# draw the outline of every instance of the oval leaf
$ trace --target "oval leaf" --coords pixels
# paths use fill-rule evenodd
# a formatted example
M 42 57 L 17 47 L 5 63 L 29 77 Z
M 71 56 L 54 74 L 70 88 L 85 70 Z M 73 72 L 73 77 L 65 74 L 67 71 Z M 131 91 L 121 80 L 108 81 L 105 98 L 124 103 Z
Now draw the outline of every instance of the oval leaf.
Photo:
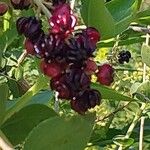
M 114 35 L 115 28 L 115 24 L 113 19 L 111 15 L 105 6 L 104 1 L 105 0 L 82 0 L 82 3 L 81 14 L 86 25 L 89 26 L 94 27 L 101 33 L 102 37 L 102 39 L 107 39 L 113 37 Z
M 121 94 L 112 89 L 106 87 L 96 83 L 92 83 L 91 87 L 97 90 L 101 93 L 103 99 L 109 99 L 107 100 L 111 99 L 119 101 L 137 101 L 132 98 Z
M 40 150 L 44 150 L 48 149 L 53 150 L 82 150 L 85 148 L 88 141 L 94 124 L 95 116 L 96 115 L 91 114 L 87 116 L 75 116 L 69 119 L 64 119 L 57 117 L 49 119 L 48 119 L 40 124 L 30 133 L 25 142 L 24 149 L 22 150 L 29 150 L 33 149 Z
M 57 115 L 53 110 L 46 106 L 41 104 L 33 104 L 25 107 L 15 114 L 10 118 L 2 125 L 1 129 L 3 132 L 7 137 L 13 145 L 16 145 L 24 141 L 27 136 L 31 130 L 41 122 L 44 120 Z

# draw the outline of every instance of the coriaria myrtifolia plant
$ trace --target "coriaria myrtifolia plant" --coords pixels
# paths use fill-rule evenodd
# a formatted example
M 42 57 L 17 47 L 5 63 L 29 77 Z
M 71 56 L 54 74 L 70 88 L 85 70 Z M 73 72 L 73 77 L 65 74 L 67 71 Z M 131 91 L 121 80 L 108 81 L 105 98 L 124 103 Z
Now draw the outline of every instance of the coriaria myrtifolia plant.
M 100 33 L 96 29 L 92 27 L 88 27 L 78 32 L 75 31 L 74 28 L 77 23 L 77 17 L 73 13 L 71 9 L 69 4 L 66 3 L 66 1 L 53 1 L 53 8 L 51 11 L 52 16 L 48 20 L 50 26 L 47 35 L 42 29 L 42 21 L 35 17 L 20 17 L 17 21 L 16 25 L 19 34 L 23 34 L 26 39 L 24 44 L 27 52 L 29 54 L 36 56 L 41 59 L 40 67 L 42 72 L 51 79 L 50 84 L 51 89 L 58 92 L 58 98 L 65 99 L 69 100 L 71 104 L 71 108 L 80 114 L 84 114 L 88 109 L 93 108 L 101 103 L 101 95 L 99 91 L 90 88 L 91 76 L 95 74 L 98 78 L 98 82 L 104 85 L 110 85 L 113 81 L 113 75 L 114 71 L 111 65 L 107 64 L 99 67 L 97 65 L 93 60 L 93 53 L 96 48 L 96 44 L 100 39 Z M 21 9 L 23 8 L 22 4 L 17 6 Z

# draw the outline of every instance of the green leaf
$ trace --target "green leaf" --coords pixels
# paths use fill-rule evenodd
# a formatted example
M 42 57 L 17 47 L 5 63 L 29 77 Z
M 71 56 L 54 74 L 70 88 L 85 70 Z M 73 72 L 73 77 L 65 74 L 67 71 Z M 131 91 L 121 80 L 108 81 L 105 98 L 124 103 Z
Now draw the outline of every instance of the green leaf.
M 130 138 L 127 138 L 123 135 L 117 135 L 117 136 L 113 138 L 113 142 L 117 145 L 122 145 L 124 149 L 125 148 L 130 146 L 134 143 L 134 139 Z
M 18 66 L 20 67 L 15 68 L 15 72 L 14 76 L 15 74 L 15 79 L 18 80 L 22 78 L 23 78 L 23 71 L 24 71 L 22 66 Z
M 12 95 L 13 93 L 13 97 L 16 98 L 20 97 L 21 96 L 20 93 L 19 88 L 17 83 L 18 82 L 12 79 L 7 79 L 7 84 L 8 82 L 9 89 L 11 92 Z
M 37 79 L 37 83 L 30 88 L 22 97 L 20 97 L 18 101 L 14 106 L 7 110 L 6 114 L 5 115 L 4 122 L 9 118 L 15 113 L 19 111 L 21 109 L 31 100 L 32 96 L 33 96 L 39 92 L 40 90 L 44 89 L 47 85 L 47 79 L 46 81 L 45 77 L 40 76 L 38 80 Z
M 23 142 L 31 130 L 41 122 L 44 120 L 57 115 L 53 110 L 44 105 L 40 104 L 34 104 L 27 106 L 22 109 L 18 112 L 16 113 L 10 118 L 2 125 L 1 129 L 3 132 L 7 137 L 13 145 L 16 145 Z
M 48 90 L 44 90 L 39 92 L 38 93 L 31 98 L 31 100 L 24 106 L 28 105 L 35 104 L 42 104 L 48 106 L 49 106 L 49 101 L 53 99 L 54 95 L 52 91 Z M 20 99 L 14 99 L 16 100 L 11 100 L 7 101 L 6 105 L 7 109 L 9 109 L 15 105 L 18 101 Z
M 145 44 L 142 45 L 141 54 L 142 60 L 146 65 L 150 67 L 150 46 L 149 46 Z
M 119 101 L 135 101 L 133 98 L 123 95 L 119 93 L 114 90 L 101 85 L 102 84 L 92 83 L 91 87 L 97 90 L 101 93 L 103 99 L 107 99 L 110 100 L 111 99 Z
M 145 98 L 148 97 L 146 98 L 150 100 L 150 81 L 147 81 L 143 83 L 138 87 L 137 92 L 137 93 L 142 94 L 141 97 L 143 95 Z
M 40 150 L 44 150 L 48 149 L 53 150 L 82 150 L 85 148 L 91 134 L 92 129 L 94 124 L 95 116 L 96 115 L 90 114 L 86 116 L 74 116 L 68 119 L 66 117 L 65 119 L 57 117 L 46 120 L 41 123 L 35 128 L 34 128 L 26 139 L 25 142 L 24 149 L 22 150 L 29 150 L 33 149 Z
M 150 23 L 150 9 L 146 9 L 148 10 L 141 11 L 136 14 L 136 21 L 139 23 L 145 24 L 149 25 Z
M 9 29 L 3 33 L 3 34 L 0 38 L 1 39 L 0 42 L 0 51 L 5 51 L 7 48 L 18 36 L 15 35 L 19 35 L 17 33 L 16 26 L 14 25 L 13 24 L 12 28 Z
M 109 11 L 113 17 L 116 22 L 118 22 L 122 20 L 127 17 L 133 13 L 132 11 L 132 7 L 135 2 L 135 0 L 112 0 L 111 2 L 107 3 L 106 2 L 106 6 Z
M 121 33 L 122 32 L 127 29 L 131 22 L 133 21 L 134 17 L 135 16 L 131 15 L 123 19 L 115 24 L 115 33 L 116 35 Z
M 4 117 L 5 111 L 5 109 L 6 105 L 5 107 L 6 101 L 8 98 L 9 94 L 9 90 L 7 84 L 1 84 L 0 87 L 0 126 Z
M 131 86 L 130 91 L 130 93 L 133 94 L 137 92 L 138 88 L 141 84 L 142 83 L 136 82 Z
M 110 38 L 114 36 L 115 28 L 115 24 L 113 19 L 111 15 L 105 6 L 104 1 L 105 0 L 82 0 L 82 3 L 81 14 L 86 25 L 89 26 L 95 27 L 101 34 L 102 35 L 102 39 L 106 39 Z
M 128 0 L 130 1 L 124 0 L 114 0 L 106 4 L 106 6 L 113 17 L 115 21 L 115 35 L 119 34 L 125 30 L 130 24 L 135 18 L 135 13 L 137 9 L 138 5 L 138 2 L 134 0 Z

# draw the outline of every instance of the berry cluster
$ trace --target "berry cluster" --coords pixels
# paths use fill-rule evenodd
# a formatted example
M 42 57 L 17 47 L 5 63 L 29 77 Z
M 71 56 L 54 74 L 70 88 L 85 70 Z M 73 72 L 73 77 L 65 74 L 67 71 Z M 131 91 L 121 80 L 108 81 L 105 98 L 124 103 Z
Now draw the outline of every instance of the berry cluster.
M 88 109 L 93 108 L 97 105 L 99 105 L 101 100 L 101 95 L 99 91 L 90 88 L 90 82 L 92 74 L 96 74 L 100 83 L 106 85 L 110 85 L 113 81 L 113 75 L 114 71 L 111 65 L 107 64 L 97 67 L 96 63 L 93 60 L 93 53 L 96 48 L 96 44 L 100 39 L 99 32 L 95 28 L 89 27 L 77 33 L 74 32 L 74 28 L 78 19 L 74 16 L 70 7 L 65 0 L 53 0 L 53 4 L 52 17 L 48 20 L 51 27 L 46 35 L 42 29 L 42 22 L 34 17 L 22 17 L 18 19 L 16 24 L 17 28 L 19 34 L 23 34 L 26 38 L 25 43 L 25 48 L 28 54 L 34 55 L 41 58 L 40 68 L 44 74 L 51 78 L 50 84 L 51 88 L 59 93 L 58 97 L 64 99 L 70 100 L 71 108 L 80 114 L 84 114 Z
M 124 51 L 119 52 L 118 56 L 118 60 L 120 64 L 124 64 L 124 62 L 128 63 L 131 57 L 131 53 L 128 51 L 122 50 Z

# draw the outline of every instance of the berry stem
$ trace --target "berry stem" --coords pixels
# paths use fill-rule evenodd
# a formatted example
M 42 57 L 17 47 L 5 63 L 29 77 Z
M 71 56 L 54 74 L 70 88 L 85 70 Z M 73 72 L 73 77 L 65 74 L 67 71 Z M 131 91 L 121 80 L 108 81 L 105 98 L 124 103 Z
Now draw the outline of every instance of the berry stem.
M 70 5 L 71 9 L 73 10 L 75 6 L 75 0 L 71 0 Z
M 59 112 L 59 101 L 58 96 L 59 94 L 56 90 L 55 93 L 55 101 L 54 110 L 57 112 Z
M 21 63 L 23 62 L 27 55 L 27 52 L 25 50 L 21 55 L 18 60 L 17 67 L 20 66 Z
M 118 108 L 114 111 L 103 118 L 101 119 L 98 118 L 95 122 L 97 123 L 98 122 L 103 121 L 108 118 L 112 116 L 113 116 L 120 111 L 121 111 L 131 103 L 132 102 L 129 102 L 127 103 L 121 107 Z
M 51 17 L 51 13 L 50 12 L 45 6 L 43 3 L 43 0 L 33 0 L 34 3 L 40 8 L 41 8 L 42 12 L 46 15 L 48 19 Z
M 75 28 L 73 29 L 78 30 L 83 30 L 87 28 L 85 25 L 81 25 L 79 26 L 75 26 Z

